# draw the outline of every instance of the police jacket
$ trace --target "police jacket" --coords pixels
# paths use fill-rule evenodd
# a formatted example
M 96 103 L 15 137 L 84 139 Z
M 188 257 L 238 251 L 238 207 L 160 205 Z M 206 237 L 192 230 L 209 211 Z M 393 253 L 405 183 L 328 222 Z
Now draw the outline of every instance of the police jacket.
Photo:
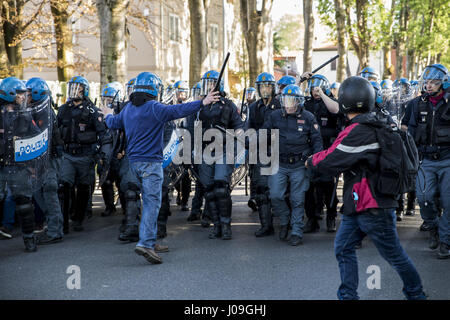
M 450 101 L 442 96 L 434 107 L 428 94 L 417 98 L 412 101 L 412 113 L 408 127 L 408 130 L 414 138 L 420 153 L 426 157 L 430 156 L 436 160 L 440 157 L 437 155 L 450 153 Z
M 6 101 L 0 100 L 0 166 L 7 165 L 15 165 L 15 144 L 14 142 L 16 138 L 28 138 L 40 133 L 41 131 L 33 119 L 30 113 L 22 113 L 16 111 L 17 106 Z
M 232 101 L 225 97 L 221 97 L 219 101 L 213 104 L 208 105 L 201 108 L 197 114 L 197 120 L 201 121 L 202 129 L 202 133 L 211 128 L 234 129 L 234 130 L 241 129 L 245 126 L 238 112 L 236 105 Z M 223 133 L 224 138 L 225 140 L 225 133 Z
M 60 107 L 57 116 L 57 123 L 61 133 L 61 137 L 64 142 L 64 151 L 73 155 L 92 155 L 96 153 L 100 146 L 107 146 L 111 147 L 112 139 L 111 132 L 106 130 L 105 124 L 103 120 L 103 116 L 95 106 L 89 99 L 85 99 L 79 106 L 75 106 L 71 100 Z
M 337 137 L 343 126 L 344 119 L 341 113 L 334 114 L 329 111 L 322 99 L 317 100 L 312 97 L 307 97 L 305 103 L 305 109 L 310 112 L 315 116 L 317 122 L 320 127 L 320 132 L 323 140 L 323 144 L 324 148 L 328 148 L 331 144 L 333 140 Z
M 279 133 L 279 158 L 280 166 L 285 167 L 299 167 L 303 166 L 306 159 L 312 154 L 322 150 L 322 139 L 320 133 L 320 129 L 314 115 L 302 108 L 297 114 L 286 114 L 283 110 L 279 109 L 271 112 L 262 128 L 265 129 L 278 129 Z M 267 136 L 270 137 L 270 132 Z
M 338 136 L 330 148 L 315 154 L 308 159 L 308 168 L 312 169 L 314 173 L 319 173 L 334 176 L 342 172 L 344 177 L 343 200 L 343 213 L 347 215 L 352 215 L 361 213 L 370 209 L 383 208 L 394 208 L 398 206 L 396 198 L 382 195 L 377 191 L 375 187 L 378 181 L 378 172 L 379 144 L 376 138 L 375 129 L 364 124 L 379 122 L 379 120 L 374 114 L 368 113 L 364 113 L 353 118 L 350 123 Z
M 274 110 L 281 109 L 281 105 L 279 99 L 273 97 L 268 105 L 265 105 L 263 99 L 260 99 L 250 104 L 248 112 L 248 117 L 245 124 L 245 129 L 253 128 L 257 131 L 263 126 L 268 117 Z

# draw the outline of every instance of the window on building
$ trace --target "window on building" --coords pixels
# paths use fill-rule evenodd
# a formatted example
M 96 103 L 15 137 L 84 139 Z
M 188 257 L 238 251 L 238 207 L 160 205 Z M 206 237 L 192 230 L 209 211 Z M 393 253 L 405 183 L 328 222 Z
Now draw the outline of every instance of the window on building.
M 219 45 L 219 35 L 218 30 L 219 28 L 217 24 L 211 24 L 210 27 L 210 45 L 212 49 L 218 49 Z
M 331 63 L 331 71 L 336 71 L 337 69 L 337 60 L 333 60 Z
M 179 42 L 180 35 L 179 30 L 179 17 L 171 14 L 169 17 L 169 38 L 172 42 L 173 41 Z
M 79 34 L 81 30 L 81 18 L 77 17 L 72 17 L 72 19 L 68 22 L 72 24 L 72 43 L 75 44 L 78 42 L 79 38 Z

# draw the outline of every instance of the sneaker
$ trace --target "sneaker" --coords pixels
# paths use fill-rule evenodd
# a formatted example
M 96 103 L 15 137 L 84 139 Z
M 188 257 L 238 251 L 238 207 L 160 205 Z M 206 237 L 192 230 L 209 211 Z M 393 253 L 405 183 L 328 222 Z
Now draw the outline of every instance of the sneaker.
M 396 221 L 400 222 L 401 220 L 402 222 L 403 212 L 401 211 L 397 211 L 396 214 Z
M 169 247 L 164 245 L 159 244 L 155 244 L 154 249 L 154 250 L 156 253 L 160 253 L 169 252 Z
M 0 227 L 0 239 L 12 239 L 12 231 L 7 228 L 3 226 L 4 227 Z
M 43 224 L 45 223 L 39 223 L 35 224 L 35 227 L 33 233 L 38 234 L 44 232 L 46 229 L 45 225 Z
M 407 211 L 406 209 L 405 215 L 408 216 L 414 216 L 415 214 L 415 210 L 413 209 L 408 209 Z
M 139 246 L 136 246 L 135 249 L 135 253 L 142 256 L 149 262 L 153 264 L 158 264 L 162 263 L 162 258 L 158 255 L 156 253 L 153 249 L 143 247 Z
M 302 237 L 295 235 L 291 236 L 291 237 L 289 241 L 289 245 L 293 246 L 297 246 L 303 244 L 303 240 Z
M 450 258 L 450 245 L 449 245 L 445 243 L 441 243 L 439 248 L 438 255 L 438 259 L 446 259 Z
M 43 245 L 57 243 L 63 241 L 63 237 L 49 237 L 47 233 L 43 233 L 42 236 L 41 236 L 37 238 L 37 242 L 39 245 Z

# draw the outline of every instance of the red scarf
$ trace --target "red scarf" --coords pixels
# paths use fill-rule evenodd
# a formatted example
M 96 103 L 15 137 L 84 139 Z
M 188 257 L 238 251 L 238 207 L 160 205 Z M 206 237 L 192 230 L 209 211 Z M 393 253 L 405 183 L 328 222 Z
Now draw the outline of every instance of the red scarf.
M 433 105 L 435 108 L 438 103 L 443 97 L 445 92 L 443 92 L 439 95 L 435 96 L 430 96 L 429 100 Z

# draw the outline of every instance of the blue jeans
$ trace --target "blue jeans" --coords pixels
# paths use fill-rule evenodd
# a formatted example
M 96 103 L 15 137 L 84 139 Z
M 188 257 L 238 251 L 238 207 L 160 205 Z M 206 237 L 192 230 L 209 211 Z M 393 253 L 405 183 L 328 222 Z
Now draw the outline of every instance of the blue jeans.
M 433 227 L 438 227 L 440 241 L 449 245 L 450 245 L 450 156 L 436 161 L 425 159 L 422 161 L 416 180 L 416 193 L 422 218 L 425 222 Z M 440 195 L 440 200 L 443 213 L 439 219 L 436 203 L 436 196 L 439 191 Z
M 391 209 L 372 209 L 354 216 L 348 216 L 344 215 L 335 239 L 335 254 L 340 269 L 341 283 L 338 290 L 337 295 L 340 300 L 360 299 L 357 293 L 358 283 L 358 269 L 355 245 L 360 242 L 367 235 L 370 237 L 381 255 L 397 272 L 403 281 L 403 292 L 407 299 L 425 299 L 420 277 L 412 262 L 400 244 L 396 228 L 396 219 L 395 210 Z
M 137 246 L 154 249 L 157 235 L 157 221 L 159 212 L 161 205 L 162 191 L 163 173 L 162 162 L 130 162 L 131 169 L 136 176 L 139 183 L 143 201 L 143 207 L 139 233 L 139 241 Z
M 309 177 L 305 167 L 289 168 L 280 166 L 277 173 L 268 177 L 268 181 L 270 192 L 270 199 L 275 215 L 280 216 L 280 225 L 288 225 L 290 212 L 289 208 L 285 200 L 285 195 L 288 183 L 288 180 L 290 183 L 290 200 L 292 211 L 290 222 L 292 229 L 291 235 L 296 235 L 302 238 L 304 225 L 303 220 L 304 212 L 305 193 L 309 187 Z

